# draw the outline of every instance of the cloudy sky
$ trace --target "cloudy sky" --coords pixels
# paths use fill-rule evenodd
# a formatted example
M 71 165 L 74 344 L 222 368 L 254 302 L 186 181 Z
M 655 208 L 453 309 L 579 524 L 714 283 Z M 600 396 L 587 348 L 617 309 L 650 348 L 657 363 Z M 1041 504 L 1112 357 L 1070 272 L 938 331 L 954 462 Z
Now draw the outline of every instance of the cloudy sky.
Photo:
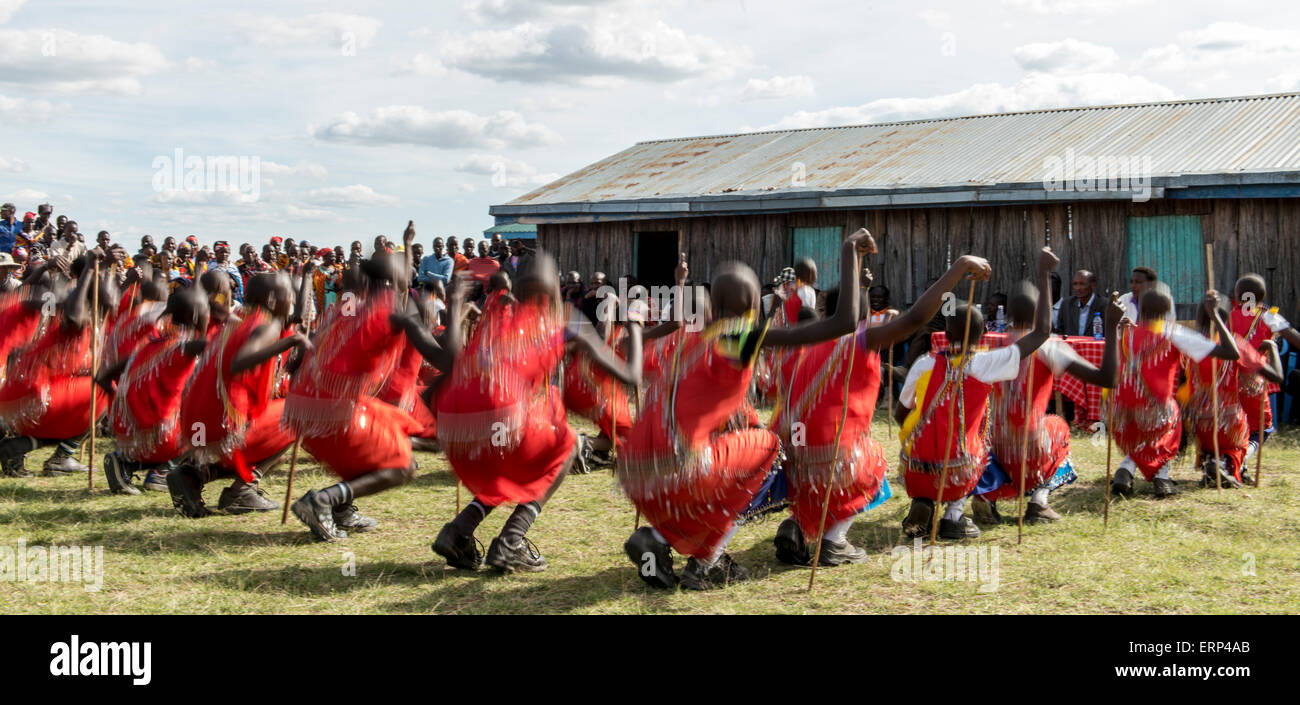
M 417 2 L 232 2 L 0 0 L 0 197 L 28 211 L 47 199 L 91 233 L 105 228 L 127 242 L 145 233 L 260 242 L 275 233 L 333 245 L 397 233 L 413 218 L 424 241 L 440 234 L 474 234 L 493 224 L 487 208 L 645 139 L 781 128 L 835 125 L 1069 106 L 1300 91 L 1300 3 L 1125 0 L 994 0 L 987 2 L 904 2 L 731 0 L 441 0 Z

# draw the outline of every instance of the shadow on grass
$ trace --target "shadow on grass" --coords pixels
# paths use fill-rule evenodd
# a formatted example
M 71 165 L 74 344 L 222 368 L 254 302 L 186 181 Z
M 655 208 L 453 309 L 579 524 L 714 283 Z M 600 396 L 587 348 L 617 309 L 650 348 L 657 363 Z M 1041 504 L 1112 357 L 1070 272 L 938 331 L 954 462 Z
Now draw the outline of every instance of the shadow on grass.
M 563 614 L 618 599 L 636 599 L 644 611 L 658 613 L 678 611 L 671 601 L 675 591 L 658 590 L 645 585 L 636 575 L 636 568 L 629 563 L 621 566 L 612 566 L 591 574 L 558 577 L 517 575 L 501 575 L 493 571 L 468 572 L 449 570 L 430 584 L 430 592 L 414 600 L 385 603 L 381 609 L 386 612 L 427 613 L 502 613 Z M 434 566 L 434 573 L 441 573 L 441 566 Z
M 70 524 L 97 523 L 120 524 L 146 518 L 174 516 L 175 512 L 170 505 L 147 503 L 96 510 L 74 507 L 34 512 L 25 512 L 20 515 L 26 521 L 39 524 Z
M 147 555 L 170 553 L 210 553 L 214 548 L 219 550 L 243 547 L 270 547 L 304 545 L 313 542 L 310 534 L 303 532 L 260 532 L 251 528 L 247 531 L 197 527 L 192 530 L 169 527 L 161 532 L 121 531 L 93 531 L 82 534 L 75 541 L 82 545 L 102 545 L 109 550 Z

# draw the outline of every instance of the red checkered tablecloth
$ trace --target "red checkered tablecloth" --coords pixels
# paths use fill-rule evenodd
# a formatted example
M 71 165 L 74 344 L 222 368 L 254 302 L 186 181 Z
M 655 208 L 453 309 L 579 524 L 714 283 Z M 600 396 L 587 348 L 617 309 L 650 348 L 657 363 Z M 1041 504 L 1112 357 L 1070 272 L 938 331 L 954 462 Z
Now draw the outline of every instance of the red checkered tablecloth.
M 1081 409 L 1085 420 L 1088 424 L 1100 419 L 1101 388 L 1086 384 L 1074 376 L 1066 374 L 1054 378 L 1054 389 L 1076 404 L 1076 417 Z M 1104 341 L 1094 339 L 1090 337 L 1067 337 L 1062 339 L 1092 365 L 1100 367 L 1104 351 Z M 1000 347 L 1007 343 L 1007 335 L 1000 333 L 985 333 L 978 345 L 989 348 Z M 942 352 L 947 349 L 947 339 L 943 332 L 932 333 L 931 342 L 931 351 Z M 1052 336 L 1059 340 L 1063 338 Z

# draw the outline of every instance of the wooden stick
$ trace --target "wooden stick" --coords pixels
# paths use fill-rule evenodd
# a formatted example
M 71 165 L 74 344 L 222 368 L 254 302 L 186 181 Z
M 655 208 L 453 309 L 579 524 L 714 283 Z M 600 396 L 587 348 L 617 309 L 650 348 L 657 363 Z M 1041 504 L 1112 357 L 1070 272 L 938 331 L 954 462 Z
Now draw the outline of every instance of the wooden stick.
M 1017 545 L 1022 542 L 1024 514 L 1023 507 L 1023 497 L 1025 489 L 1025 477 L 1028 468 L 1027 451 L 1029 442 L 1031 405 L 1033 390 L 1035 352 L 1030 354 L 1028 378 L 1025 394 L 1024 413 L 1025 428 L 1022 438 L 1020 458 L 1021 467 L 1017 505 L 1018 521 Z
M 1260 478 L 1262 471 L 1262 449 L 1264 438 L 1264 427 L 1265 409 L 1268 402 L 1267 385 L 1267 380 L 1261 380 L 1264 385 L 1264 393 L 1261 398 L 1259 413 L 1259 437 L 1256 454 L 1257 470 L 1253 485 L 1258 488 L 1260 484 Z
M 1115 399 L 1112 397 L 1107 409 L 1107 417 L 1105 430 L 1107 437 L 1106 473 L 1105 490 L 1104 522 L 1103 527 L 1105 530 L 1108 526 L 1109 509 L 1110 503 L 1112 448 L 1113 444 L 1112 439 L 1113 415 Z
M 892 390 L 894 375 L 893 369 L 894 365 L 894 347 L 891 343 L 889 347 L 887 377 L 888 381 L 887 392 L 887 404 L 886 413 L 888 433 L 892 438 L 892 427 L 893 405 Z
M 288 476 L 286 494 L 283 506 L 282 519 L 282 525 L 286 524 L 291 502 L 293 485 L 301 438 L 296 438 L 292 449 L 290 466 Z
M 955 417 L 956 407 L 961 400 L 959 395 L 962 394 L 964 385 L 961 385 L 954 390 L 949 416 L 949 435 L 945 450 L 945 460 L 941 470 L 940 477 L 932 520 L 929 546 L 935 546 L 940 518 L 943 512 L 942 501 L 953 445 L 955 441 L 956 422 Z M 963 373 L 961 368 L 968 364 L 970 359 L 969 340 L 971 315 L 973 310 L 973 299 L 975 282 L 973 278 L 970 283 L 968 299 L 968 307 L 963 334 L 963 341 L 961 351 L 961 364 L 953 381 L 958 380 Z M 951 350 L 951 341 L 949 341 L 949 350 Z
M 91 365 L 90 414 L 88 481 L 88 490 L 94 490 L 94 468 L 97 419 L 96 414 L 96 403 L 97 399 L 95 377 L 98 366 L 99 298 L 99 272 L 98 261 L 96 261 L 93 276 L 92 308 L 91 351 L 92 356 Z
M 856 352 L 856 336 L 851 336 L 848 342 L 849 350 L 849 359 L 846 370 L 843 393 L 841 417 L 836 431 L 828 481 L 816 540 L 816 544 L 808 588 L 808 592 L 812 592 L 815 582 L 815 578 L 820 557 L 820 552 L 830 501 L 835 479 L 840 448 L 841 437 L 846 420 L 852 371 Z
M 1221 494 L 1222 490 L 1222 481 L 1219 466 L 1218 417 L 1218 408 L 1217 385 L 1218 381 L 1217 366 L 1217 359 L 1211 357 L 1211 373 L 1210 386 L 1212 405 L 1212 419 L 1211 426 L 1212 444 L 1214 455 L 1213 461 L 1216 483 L 1216 493 Z M 1208 241 L 1205 245 L 1205 259 L 1208 284 L 1208 289 L 1214 290 L 1213 248 L 1213 244 Z M 1213 342 L 1218 343 L 1218 334 L 1216 330 L 1212 334 Z M 1213 329 L 1213 316 L 1210 323 Z

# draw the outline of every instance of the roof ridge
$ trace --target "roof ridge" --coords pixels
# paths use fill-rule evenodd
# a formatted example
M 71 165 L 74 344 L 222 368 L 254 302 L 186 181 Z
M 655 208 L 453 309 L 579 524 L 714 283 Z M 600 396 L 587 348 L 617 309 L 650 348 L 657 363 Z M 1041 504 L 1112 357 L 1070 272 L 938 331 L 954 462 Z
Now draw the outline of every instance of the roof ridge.
M 717 139 L 770 134 L 787 134 L 826 130 L 843 130 L 876 127 L 898 126 L 1010 116 L 1063 112 L 1076 112 L 1096 110 L 1110 110 L 1242 101 L 1249 101 L 1300 97 L 1300 92 L 1285 92 L 1281 93 L 1211 98 L 1184 99 L 1172 101 L 1158 101 L 1142 103 L 1066 107 L 958 116 L 863 124 L 767 130 L 659 139 L 636 142 L 633 146 L 707 139 Z

